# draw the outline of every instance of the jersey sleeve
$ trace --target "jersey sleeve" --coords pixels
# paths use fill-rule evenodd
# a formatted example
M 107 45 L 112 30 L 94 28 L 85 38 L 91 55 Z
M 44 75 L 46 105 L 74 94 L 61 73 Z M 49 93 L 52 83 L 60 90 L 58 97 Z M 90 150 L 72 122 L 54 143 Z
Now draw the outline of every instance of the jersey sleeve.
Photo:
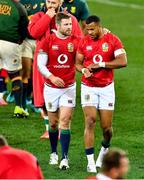
M 39 52 L 44 52 L 48 54 L 49 45 L 51 37 L 50 34 L 48 35 L 41 40 L 39 47 Z
M 76 18 L 72 15 L 71 14 L 72 22 L 72 35 L 82 37 L 84 36 L 81 28 Z
M 20 19 L 19 20 L 19 33 L 21 37 L 20 43 L 25 39 L 28 34 L 28 29 L 27 31 L 28 23 L 28 18 L 27 13 L 25 9 L 22 5 L 21 3 L 15 3 L 19 12 Z
M 114 55 L 115 57 L 121 54 L 124 54 L 125 52 L 123 45 L 119 38 L 116 36 L 113 37 L 114 39 L 113 38 L 114 42 Z
M 31 36 L 35 39 L 40 39 L 48 30 L 49 28 L 50 30 L 50 25 L 51 19 L 48 15 L 43 13 L 44 12 L 39 12 L 34 15 L 32 17 L 30 21 L 28 26 L 28 30 Z
M 84 54 L 83 49 L 84 51 L 84 39 L 81 39 L 78 46 L 77 51 L 78 53 L 83 54 Z
M 90 15 L 88 6 L 86 1 L 81 1 L 81 4 L 80 8 L 81 6 L 80 19 L 81 21 L 86 20 L 88 17 Z

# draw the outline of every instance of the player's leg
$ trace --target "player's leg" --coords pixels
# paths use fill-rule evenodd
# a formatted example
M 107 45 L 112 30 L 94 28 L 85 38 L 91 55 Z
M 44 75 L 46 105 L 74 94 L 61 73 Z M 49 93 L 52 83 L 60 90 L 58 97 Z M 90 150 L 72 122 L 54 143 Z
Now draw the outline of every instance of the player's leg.
M 64 170 L 69 168 L 68 159 L 68 154 L 70 142 L 71 133 L 70 132 L 70 125 L 73 109 L 72 107 L 60 107 L 59 121 L 60 125 L 60 140 L 62 151 L 62 157 L 59 168 Z
M 43 118 L 45 126 L 45 131 L 40 137 L 40 139 L 48 139 L 49 137 L 48 128 L 49 130 L 49 123 L 48 114 L 46 108 L 46 107 L 44 104 L 41 108 L 41 117 Z
M 85 142 L 85 151 L 87 158 L 88 162 L 87 167 L 87 171 L 90 172 L 96 172 L 95 162 L 94 157 L 94 129 L 95 129 L 97 113 L 98 97 L 97 97 L 95 89 L 84 85 L 82 83 L 81 88 L 81 102 L 83 109 L 85 120 L 84 140 Z
M 28 85 L 28 81 L 31 76 L 32 64 L 34 49 L 33 40 L 27 39 L 23 41 L 22 48 L 23 48 L 22 55 L 22 75 L 23 89 L 22 102 L 22 106 L 25 110 L 26 108 L 26 101 L 27 97 Z
M 99 106 L 100 122 L 103 133 L 103 140 L 101 144 L 102 146 L 96 162 L 96 167 L 101 167 L 102 163 L 102 160 L 105 153 L 107 152 L 110 145 L 110 141 L 112 137 L 112 124 L 113 114 L 115 99 L 114 85 L 113 83 L 103 88 L 100 88 L 99 97 Z
M 58 111 L 54 112 L 48 112 L 49 120 L 49 136 L 51 148 L 51 151 L 49 164 L 54 165 L 54 164 L 58 164 L 57 146 L 58 140 L 58 118 L 59 114 L 58 116 Z
M 58 124 L 59 114 L 58 109 L 59 93 L 59 89 L 48 87 L 50 86 L 45 85 L 44 88 L 44 98 L 46 106 L 47 112 L 48 110 L 49 124 L 49 136 L 51 148 L 50 162 L 48 163 L 53 164 L 58 164 L 57 146 L 58 140 Z
M 96 172 L 95 162 L 94 157 L 94 141 L 95 137 L 94 132 L 96 123 L 96 119 L 97 111 L 96 107 L 85 106 L 84 108 L 83 106 L 83 110 L 85 119 L 85 124 L 84 137 L 85 147 L 85 151 L 87 158 L 88 162 L 87 169 L 88 172 Z
M 14 94 L 16 106 L 15 105 L 14 115 L 17 117 L 27 117 L 29 114 L 22 109 L 24 108 L 21 108 L 22 102 L 22 82 L 21 78 L 20 71 L 22 67 L 21 58 L 21 47 L 22 49 L 21 45 L 18 44 L 5 41 L 3 41 L 3 57 L 2 55 L 3 60 L 3 64 L 5 68 L 8 72 L 10 78 L 12 82 L 12 89 Z
M 59 102 L 60 112 L 59 116 L 60 130 L 60 140 L 62 151 L 62 159 L 60 163 L 59 168 L 65 170 L 69 168 L 68 159 L 68 154 L 70 142 L 70 136 L 71 138 L 70 129 L 70 125 L 73 109 L 75 107 L 76 95 L 76 84 L 73 85 L 73 86 L 66 88 L 62 90 L 62 95 L 60 97 Z
M 26 101 L 27 97 L 28 85 L 28 81 L 31 75 L 32 60 L 31 58 L 26 57 L 22 57 L 22 68 L 23 66 L 22 71 L 22 75 L 23 89 L 22 102 L 22 106 L 25 110 L 26 108 Z
M 107 152 L 110 145 L 110 141 L 112 137 L 112 123 L 113 111 L 107 110 L 100 110 L 100 122 L 103 133 L 103 140 L 101 144 L 102 145 L 96 162 L 96 167 L 101 167 L 102 165 L 102 161 L 103 157 Z

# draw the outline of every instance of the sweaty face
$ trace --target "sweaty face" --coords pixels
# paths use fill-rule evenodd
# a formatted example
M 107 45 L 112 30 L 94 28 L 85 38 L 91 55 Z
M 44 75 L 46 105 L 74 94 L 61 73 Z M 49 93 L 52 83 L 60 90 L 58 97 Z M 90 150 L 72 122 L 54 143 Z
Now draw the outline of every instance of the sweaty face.
M 72 31 L 72 22 L 71 18 L 67 19 L 63 19 L 61 20 L 61 24 L 59 26 L 59 31 L 62 35 L 66 36 L 70 36 Z
M 61 0 L 46 0 L 46 3 L 47 9 L 51 9 L 51 8 L 55 9 L 56 12 L 58 12 L 58 10 L 61 5 Z
M 129 167 L 129 162 L 127 158 L 122 158 L 120 161 L 120 167 L 118 169 L 118 174 L 117 179 L 124 179 L 124 178 L 128 171 Z
M 99 23 L 95 23 L 93 22 L 89 24 L 86 24 L 86 29 L 88 34 L 89 34 L 92 39 L 98 39 L 101 34 L 101 27 Z

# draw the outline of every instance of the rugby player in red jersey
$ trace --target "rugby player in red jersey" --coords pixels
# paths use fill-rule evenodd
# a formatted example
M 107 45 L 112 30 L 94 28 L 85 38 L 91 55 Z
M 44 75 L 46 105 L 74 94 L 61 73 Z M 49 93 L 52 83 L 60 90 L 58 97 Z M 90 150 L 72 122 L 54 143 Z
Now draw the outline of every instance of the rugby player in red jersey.
M 39 165 L 38 164 L 36 157 L 34 156 L 30 153 L 26 151 L 14 148 L 13 148 L 10 146 L 8 144 L 6 140 L 3 136 L 0 136 L 0 179 L 43 179 L 43 176 Z
M 96 167 L 102 167 L 101 166 L 103 156 L 107 151 L 110 145 L 110 141 L 112 137 L 112 122 L 114 107 L 115 99 L 113 69 L 121 68 L 127 66 L 127 60 L 125 51 L 121 42 L 115 35 L 109 32 L 104 32 L 99 17 L 95 16 L 90 16 L 86 21 L 86 26 L 88 35 L 84 37 L 81 41 L 79 45 L 78 52 L 76 57 L 77 65 L 76 64 L 77 70 L 83 74 L 82 78 L 81 93 L 81 102 L 85 118 L 85 129 L 84 134 L 85 146 L 85 150 L 87 157 L 88 161 L 87 170 L 89 172 L 96 172 Z M 98 112 L 100 116 L 100 123 L 103 133 L 103 137 L 102 146 L 98 157 L 96 162 L 96 166 L 94 160 L 94 132 L 96 121 L 97 116 Z
M 34 57 L 33 68 L 33 87 L 34 105 L 37 107 L 44 107 L 43 89 L 44 85 L 44 80 L 42 76 L 38 70 L 37 65 L 37 53 L 39 50 L 39 45 L 42 39 L 45 37 L 46 33 L 50 34 L 49 33 L 51 29 L 56 29 L 55 21 L 55 17 L 56 13 L 60 11 L 64 11 L 64 10 L 61 6 L 63 1 L 61 0 L 46 0 L 46 3 L 41 12 L 36 13 L 31 19 L 31 20 L 28 27 L 29 31 L 29 32 L 33 38 L 35 38 L 37 41 L 36 49 Z M 73 15 L 71 15 L 72 19 L 72 34 L 74 35 L 83 36 L 82 31 L 77 20 L 76 19 Z M 47 131 L 40 137 L 43 138 L 47 137 Z M 45 108 L 43 108 L 44 115 L 46 118 L 46 113 Z M 47 120 L 44 122 L 47 123 Z
M 61 8 L 62 0 L 48 0 L 46 1 L 46 5 L 43 9 L 43 13 L 42 11 L 37 13 L 32 17 L 28 27 L 29 31 L 29 32 L 33 38 L 35 38 L 37 41 L 37 45 L 35 54 L 35 58 L 33 68 L 33 81 L 34 105 L 37 107 L 39 107 L 43 105 L 44 104 L 44 100 L 41 92 L 43 92 L 43 79 L 41 75 L 38 71 L 37 66 L 37 53 L 39 50 L 39 45 L 42 39 L 45 37 L 46 33 L 50 34 L 49 33 L 51 29 L 56 29 L 55 18 L 56 13 L 64 10 Z M 79 36 L 83 36 L 82 31 L 75 17 L 71 15 L 72 19 L 72 34 L 75 35 Z
M 80 40 L 77 36 L 71 35 L 72 31 L 72 19 L 70 15 L 65 13 L 58 13 L 56 16 L 56 21 L 57 31 L 55 31 L 44 39 L 43 40 L 40 47 L 41 49 L 38 55 L 38 67 L 43 76 L 45 77 L 44 94 L 45 103 L 47 108 L 50 125 L 49 126 L 49 134 L 51 149 L 50 159 L 49 164 L 58 164 L 57 146 L 58 138 L 58 120 L 60 127 L 61 131 L 60 136 L 60 140 L 62 151 L 62 158 L 59 167 L 61 169 L 69 169 L 68 158 L 68 153 L 70 141 L 70 125 L 73 109 L 75 105 L 76 90 L 75 75 L 75 58 L 76 52 L 78 45 L 79 40 Z

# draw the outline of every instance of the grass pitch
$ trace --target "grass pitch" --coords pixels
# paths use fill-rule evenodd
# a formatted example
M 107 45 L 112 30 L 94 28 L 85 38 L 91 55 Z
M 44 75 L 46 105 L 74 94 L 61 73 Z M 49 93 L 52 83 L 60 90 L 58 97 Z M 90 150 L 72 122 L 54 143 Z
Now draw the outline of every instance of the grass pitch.
M 113 4 L 108 4 L 106 0 L 99 1 L 91 0 L 87 0 L 92 14 L 95 14 L 101 17 L 104 26 L 110 30 L 115 34 L 119 36 L 123 43 L 127 52 L 128 60 L 128 67 L 123 69 L 117 70 L 115 72 L 116 103 L 113 123 L 114 133 L 111 145 L 114 147 L 119 147 L 127 151 L 130 161 L 131 167 L 129 172 L 127 178 L 132 179 L 144 179 L 144 155 L 143 151 L 144 147 L 144 116 L 143 118 L 144 110 L 144 84 L 143 86 L 144 78 L 144 61 L 143 57 L 144 51 L 144 21 L 143 23 L 144 15 L 143 11 L 144 9 L 144 4 L 143 0 L 120 0 L 112 0 Z M 84 151 L 83 135 L 84 123 L 82 110 L 80 104 L 80 78 L 78 73 L 77 78 L 77 106 L 76 106 L 72 122 L 72 135 L 69 154 L 70 164 L 70 169 L 67 171 L 60 171 L 57 166 L 55 167 L 49 166 L 48 162 L 49 158 L 50 148 L 48 140 L 41 141 L 39 138 L 45 129 L 39 114 L 31 113 L 29 119 L 15 119 L 11 117 L 14 107 L 13 103 L 4 107 L 0 107 L 0 134 L 3 134 L 8 140 L 11 146 L 27 150 L 36 155 L 40 163 L 45 179 L 82 179 L 90 175 L 86 171 L 86 165 L 87 163 Z M 101 131 L 99 127 L 99 121 L 98 119 L 95 134 L 95 155 L 97 155 L 99 150 L 102 137 Z M 119 5 L 123 2 L 124 6 Z M 60 144 L 59 146 L 59 155 L 60 153 Z M 136 6 L 131 6 L 132 3 Z

